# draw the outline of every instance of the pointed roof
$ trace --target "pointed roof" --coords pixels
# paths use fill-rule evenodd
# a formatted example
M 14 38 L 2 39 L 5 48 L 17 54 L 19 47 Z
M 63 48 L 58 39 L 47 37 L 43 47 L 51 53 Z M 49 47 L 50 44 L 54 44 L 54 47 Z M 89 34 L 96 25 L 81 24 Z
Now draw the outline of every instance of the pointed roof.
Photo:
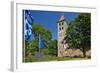
M 64 18 L 65 20 L 64 15 L 62 15 L 59 20 L 60 21 L 64 20 Z
M 58 23 L 64 21 L 66 21 L 67 24 L 69 22 L 65 19 L 64 15 L 61 15 L 60 19 L 56 22 Z

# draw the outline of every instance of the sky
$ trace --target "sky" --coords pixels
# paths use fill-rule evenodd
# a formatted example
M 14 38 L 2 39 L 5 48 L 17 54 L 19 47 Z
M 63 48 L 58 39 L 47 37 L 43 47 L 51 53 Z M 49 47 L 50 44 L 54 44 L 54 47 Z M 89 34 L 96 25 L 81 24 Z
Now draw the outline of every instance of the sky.
M 52 40 L 57 39 L 57 22 L 63 14 L 65 18 L 68 22 L 69 23 L 81 13 L 69 12 L 62 12 L 48 11 L 39 11 L 31 10 L 27 10 L 29 11 L 31 15 L 34 20 L 34 22 L 38 23 L 42 25 L 43 25 L 43 27 L 50 30 L 52 34 Z

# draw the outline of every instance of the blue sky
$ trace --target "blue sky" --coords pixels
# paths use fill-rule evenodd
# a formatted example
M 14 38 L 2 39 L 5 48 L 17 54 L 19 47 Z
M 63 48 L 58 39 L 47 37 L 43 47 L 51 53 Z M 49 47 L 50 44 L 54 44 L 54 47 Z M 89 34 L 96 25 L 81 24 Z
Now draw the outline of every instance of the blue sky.
M 52 34 L 52 39 L 54 39 L 52 40 L 57 39 L 57 22 L 63 14 L 65 18 L 68 22 L 69 23 L 75 18 L 79 15 L 79 13 L 71 12 L 62 12 L 48 11 L 38 11 L 32 10 L 28 10 L 33 18 L 34 20 L 34 22 L 36 22 L 44 26 L 44 28 L 49 29 L 50 30 Z

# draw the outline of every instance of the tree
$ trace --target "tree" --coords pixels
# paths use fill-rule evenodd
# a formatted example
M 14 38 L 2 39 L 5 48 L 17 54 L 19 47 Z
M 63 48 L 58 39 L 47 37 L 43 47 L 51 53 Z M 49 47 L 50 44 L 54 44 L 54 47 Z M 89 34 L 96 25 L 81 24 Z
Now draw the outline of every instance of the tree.
M 52 35 L 50 31 L 50 30 L 45 29 L 42 34 L 43 39 L 45 47 L 47 48 L 50 43 L 51 39 L 52 39 Z
M 51 40 L 48 45 L 48 47 L 45 47 L 43 50 L 44 54 L 52 56 L 57 56 L 57 40 Z
M 50 54 L 54 56 L 57 56 L 57 48 L 58 48 L 57 44 L 57 40 L 52 40 L 50 44 L 49 43 Z
M 33 41 L 36 41 L 34 42 L 34 46 L 33 47 L 37 46 L 36 48 L 39 48 L 39 34 L 41 34 L 43 40 L 43 43 L 44 43 L 44 49 L 46 49 L 46 51 L 48 51 L 46 48 L 48 48 L 48 45 L 49 45 L 52 38 L 52 35 L 51 33 L 50 30 L 47 29 L 43 27 L 41 24 L 34 23 L 32 27 L 32 31 L 34 35 L 34 40 Z M 38 42 L 37 44 L 36 42 Z M 37 46 L 38 45 L 38 46 Z M 47 54 L 47 53 L 46 54 Z
M 38 41 L 39 41 L 39 34 L 41 34 L 42 35 L 42 39 L 43 39 L 44 47 L 42 51 L 44 52 L 44 54 L 46 54 L 46 55 L 57 55 L 57 40 L 52 40 L 52 34 L 51 33 L 50 30 L 47 29 L 43 27 L 41 24 L 34 23 L 32 27 L 32 31 L 34 35 L 34 40 L 33 41 L 35 41 L 33 44 L 35 45 L 31 46 L 35 48 L 39 48 L 38 46 L 40 45 L 38 43 L 39 43 Z M 37 44 L 39 45 L 37 46 Z M 35 42 L 38 42 L 38 43 Z
M 33 39 L 30 43 L 30 49 L 32 54 L 36 54 L 34 53 L 38 51 L 39 41 L 35 40 L 33 42 Z
M 47 42 L 47 41 L 51 40 L 52 36 L 51 32 L 47 29 L 46 29 L 40 24 L 35 23 L 34 25 L 33 23 L 32 30 L 32 31 L 34 35 L 34 39 L 37 40 L 39 38 L 39 34 L 41 34 L 43 38 L 43 40 Z
M 80 48 L 82 51 L 85 58 L 86 56 L 86 51 L 90 49 L 91 49 L 91 14 L 89 13 L 81 13 L 80 15 L 71 22 L 66 30 L 66 34 L 65 39 L 67 44 L 68 42 L 69 46 L 69 47 L 74 48 Z
M 39 37 L 40 32 L 42 34 L 43 33 L 45 29 L 44 28 L 41 24 L 34 23 L 32 27 L 32 31 L 34 35 L 34 39 L 37 40 Z

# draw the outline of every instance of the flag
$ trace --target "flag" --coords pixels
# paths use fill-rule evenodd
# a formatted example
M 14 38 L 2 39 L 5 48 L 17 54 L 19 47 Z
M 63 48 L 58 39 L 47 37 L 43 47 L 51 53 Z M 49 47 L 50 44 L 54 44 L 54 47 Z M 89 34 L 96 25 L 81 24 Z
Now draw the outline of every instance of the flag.
M 43 40 L 41 35 L 39 35 L 39 49 L 45 48 L 44 47 L 44 45 Z
M 29 40 L 32 34 L 32 28 L 33 20 L 31 15 L 29 11 L 28 10 L 24 10 L 23 12 L 24 16 L 24 23 L 25 27 L 24 32 L 25 36 L 25 40 Z

